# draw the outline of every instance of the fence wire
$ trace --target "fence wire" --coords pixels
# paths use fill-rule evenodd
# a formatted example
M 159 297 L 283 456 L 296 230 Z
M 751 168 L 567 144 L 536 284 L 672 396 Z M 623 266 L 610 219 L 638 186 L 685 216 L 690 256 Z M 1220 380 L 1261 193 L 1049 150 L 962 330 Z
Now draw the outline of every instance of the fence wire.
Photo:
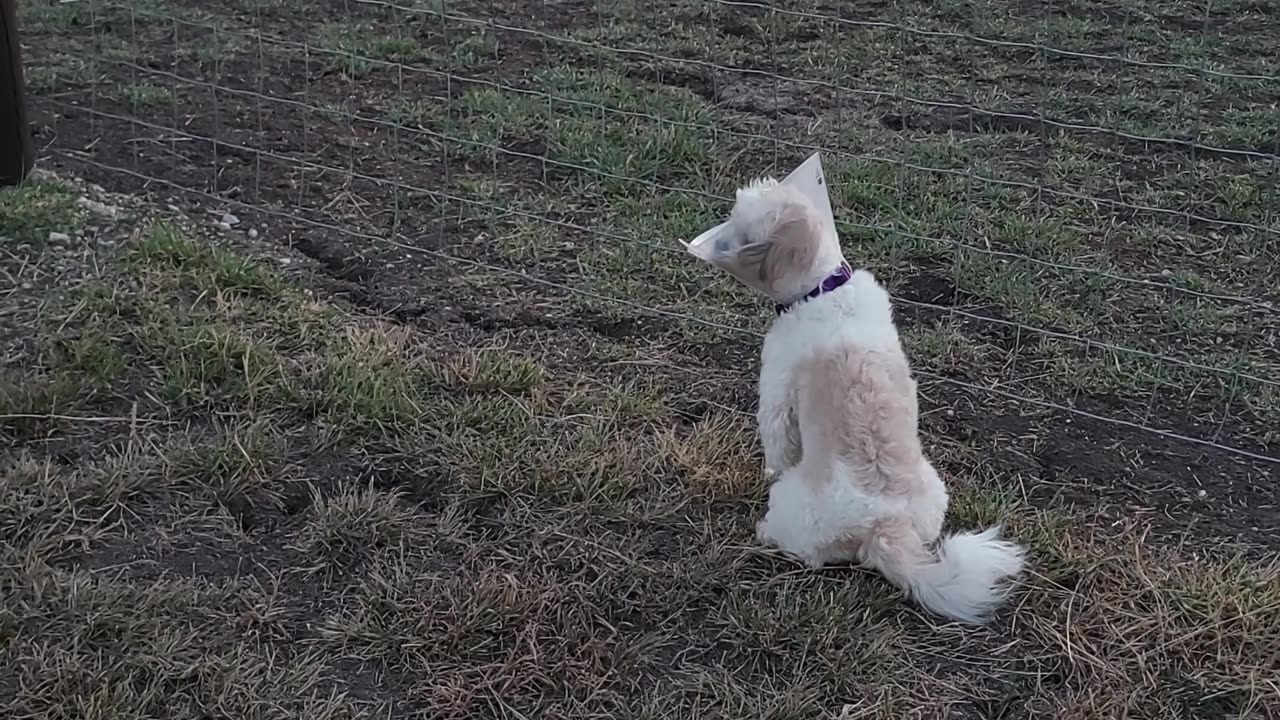
M 1028 122 L 1062 130 L 1101 134 L 1148 145 L 1179 147 L 1191 151 L 1280 163 L 1280 150 L 1266 152 L 1213 146 L 1177 137 L 1141 135 L 1102 126 L 1068 122 L 1037 115 L 984 108 L 971 104 L 919 98 L 896 91 L 866 89 L 841 85 L 835 82 L 790 76 L 754 68 L 735 67 L 702 60 L 680 58 L 644 50 L 611 47 L 587 41 L 445 12 L 441 20 L 460 22 L 470 26 L 522 34 L 545 41 L 651 60 L 690 65 L 733 75 L 752 76 L 871 98 L 932 108 L 967 111 L 975 116 Z M 837 147 L 822 147 L 764 135 L 634 111 L 550 94 L 456 71 L 435 69 L 361 54 L 352 49 L 344 51 L 321 47 L 303 40 L 293 40 L 260 31 L 230 30 L 220 24 L 176 18 L 145 10 L 139 13 L 154 19 L 231 36 L 325 57 L 344 58 L 388 69 L 473 85 L 488 86 L 508 92 L 546 98 L 551 102 L 582 106 L 608 114 L 636 117 L 672 125 L 722 133 L 728 136 L 765 141 L 800 150 L 821 149 L 835 156 L 898 165 L 918 172 L 965 176 L 965 171 L 912 164 L 896 158 L 847 152 Z M 1102 206 L 1113 206 L 1137 212 L 1169 215 L 1204 223 L 1280 235 L 1280 226 L 1228 220 L 1169 208 L 1146 205 L 1002 178 L 977 176 L 982 182 L 1043 193 L 1067 200 L 1075 200 Z M 389 3 L 359 0 L 359 4 L 420 13 L 427 12 Z M 227 86 L 219 86 L 219 91 L 231 91 Z
M 854 152 L 827 138 L 808 142 L 723 121 L 714 88 L 707 122 L 574 97 L 531 83 L 519 73 L 469 72 L 454 63 L 454 37 L 472 31 L 527 39 L 540 47 L 543 67 L 565 62 L 557 54 L 563 47 L 590 52 L 603 82 L 606 59 L 655 65 L 657 74 L 685 67 L 708 73 L 714 86 L 718 77 L 750 77 L 770 83 L 774 99 L 770 130 L 780 127 L 780 84 L 829 93 L 843 122 L 845 102 L 881 102 L 906 113 L 908 107 L 961 112 L 970 133 L 992 118 L 1038 131 L 1042 153 L 1055 133 L 1072 133 L 1186 153 L 1193 168 L 1206 159 L 1235 163 L 1255 174 L 1280 168 L 1280 131 L 1273 150 L 1205 143 L 1198 113 L 1191 137 L 1154 135 L 1105 124 L 1074 122 L 1035 112 L 979 106 L 974 78 L 964 99 L 920 97 L 907 91 L 904 71 L 898 87 L 871 87 L 841 73 L 832 81 L 780 69 L 773 40 L 766 41 L 760 66 L 746 67 L 701 57 L 614 45 L 525 22 L 493 7 L 487 17 L 440 2 L 428 7 L 376 0 L 343 0 L 346 23 L 357 29 L 356 10 L 374 10 L 421 22 L 443 37 L 446 51 L 435 66 L 382 56 L 355 42 L 326 46 L 314 37 L 298 36 L 254 5 L 249 28 L 213 13 L 195 18 L 148 6 L 85 0 L 95 73 L 121 68 L 135 89 L 160 80 L 171 90 L 172 113 L 147 112 L 135 97 L 125 104 L 107 98 L 97 76 L 87 90 L 45 92 L 41 101 L 58 115 L 86 120 L 94 138 L 126 127 L 133 158 L 130 168 L 101 157 L 94 146 L 66 147 L 56 137 L 47 151 L 72 164 L 123 178 L 134 187 L 167 189 L 430 258 L 452 266 L 468 266 L 606 304 L 755 338 L 760 334 L 743 323 L 721 322 L 635 299 L 598 292 L 520 268 L 440 250 L 443 221 L 432 235 L 411 231 L 404 197 L 416 196 L 663 253 L 683 254 L 673 238 L 655 238 L 643 228 L 628 234 L 559 214 L 491 200 L 457 183 L 477 156 L 488 156 L 492 182 L 503 182 L 499 158 L 536 163 L 546 185 L 552 173 L 568 173 L 657 195 L 694 198 L 723 212 L 732 200 L 704 177 L 682 182 L 609 171 L 590 162 L 551 156 L 551 151 L 467 136 L 456 128 L 457 107 L 467 89 L 478 87 L 536 100 L 553 119 L 567 112 L 588 112 L 601 123 L 640 121 L 771 147 L 775 169 L 788 157 L 819 150 L 832 160 L 886 167 L 892 172 L 898 199 L 908 192 L 903 183 L 915 177 L 943 177 L 965 182 L 970 215 L 975 213 L 975 189 L 990 186 L 1034 196 L 1040 216 L 1053 219 L 1057 202 L 1181 222 L 1188 238 L 1217 232 L 1253 234 L 1260 257 L 1275 253 L 1280 217 L 1273 201 L 1260 222 L 1221 217 L 1202 211 L 1098 195 L 1086 190 L 981 173 L 973 168 L 935 167 L 911 160 L 904 142 L 893 152 Z M 918 373 L 936 383 L 1116 426 L 1140 430 L 1176 442 L 1269 463 L 1280 461 L 1264 444 L 1250 448 L 1221 440 L 1242 384 L 1266 390 L 1280 386 L 1270 356 L 1262 364 L 1218 363 L 1143 348 L 1111 338 L 1028 322 L 979 306 L 970 307 L 896 297 L 899 305 L 1014 331 L 1019 349 L 1024 336 L 1067 343 L 1085 354 L 1103 352 L 1221 378 L 1229 390 L 1213 432 L 1201 436 L 1149 422 L 1162 383 L 1152 388 L 1142 422 L 1085 408 L 1076 395 L 1061 402 L 1008 390 L 1003 380 L 981 383 L 923 370 Z M 901 19 L 883 21 L 734 0 L 707 0 L 705 5 L 726 12 L 752 11 L 774 18 L 811 20 L 842 27 L 893 32 L 901 50 L 906 38 L 955 41 L 1037 57 L 1048 72 L 1048 56 L 1102 62 L 1132 73 L 1168 71 L 1192 77 L 1269 86 L 1280 82 L 1276 75 L 1149 59 L 920 26 Z M 1016 251 L 963 235 L 920 232 L 897 216 L 893 223 L 861 222 L 856 209 L 840 208 L 842 233 L 864 232 L 949 247 L 955 264 L 964 252 L 1075 277 L 1115 282 L 1118 294 L 1145 292 L 1235 306 L 1269 322 L 1280 315 L 1273 295 L 1226 292 Z M 319 68 L 341 66 L 349 99 L 362 98 L 357 66 L 394 78 L 395 100 L 408 100 L 407 81 L 423 77 L 442 84 L 438 91 L 411 97 L 443 108 L 443 123 L 407 122 L 371 106 L 350 108 L 314 102 Z M 318 219 L 307 203 L 307 174 L 340 176 L 343 194 L 360 182 L 389 192 L 361 201 L 389 205 L 390 229 Z M 356 139 L 367 125 L 387 132 L 397 159 L 423 141 L 440 149 L 442 183 L 432 188 L 391 166 L 367 171 Z M 225 76 L 219 58 L 210 77 L 185 73 L 177 55 L 192 32 L 209 39 L 214 52 L 230 39 L 249 44 L 257 68 L 252 77 Z M 103 13 L 125 9 L 131 46 L 142 49 L 139 21 L 162 23 L 173 40 L 172 58 L 109 54 L 107 38 L 121 30 Z M 141 149 L 148 144 L 166 145 L 172 159 L 189 160 L 187 146 L 208 145 L 211 175 L 201 179 L 160 173 Z M 266 118 L 287 110 L 302 117 L 300 149 L 271 150 Z M 236 156 L 252 158 L 253 189 L 247 199 L 241 186 L 223 186 L 224 163 Z M 294 208 L 287 207 L 295 189 L 277 190 L 263 181 L 270 163 L 286 168 L 298 179 Z M 208 131 L 193 126 L 180 101 L 198 94 L 208 99 Z M 295 62 L 301 56 L 301 78 L 268 77 L 269 62 Z M 327 136 L 316 118 L 335 118 L 344 125 L 344 137 Z M 605 25 L 599 2 L 593 6 L 597 31 Z M 403 43 L 402 27 L 383 29 Z M 291 90 L 287 97 L 272 90 L 282 83 Z M 248 127 L 254 141 L 239 141 Z M 664 10 L 650 3 L 654 19 Z
M 449 79 L 546 99 L 550 102 L 578 105 L 625 117 L 634 117 L 707 131 L 715 130 L 727 136 L 776 142 L 785 147 L 806 152 L 821 151 L 830 157 L 877 162 L 919 172 L 962 177 L 996 185 L 1041 192 L 1098 205 L 1115 205 L 1136 212 L 1147 212 L 1272 234 L 1280 234 L 1280 228 L 1212 218 L 1170 209 L 1159 208 L 1094 197 L 1007 179 L 987 177 L 953 169 L 924 166 L 900 159 L 829 149 L 819 145 L 772 139 L 759 134 L 743 133 L 575 100 L 459 74 L 448 74 Z M 414 135 L 428 137 L 463 147 L 467 146 L 517 158 L 536 160 L 548 165 L 630 183 L 651 189 L 697 196 L 722 202 L 732 201 L 729 196 L 699 188 L 674 186 L 644 178 L 626 176 L 587 166 L 466 138 L 427 128 L 400 124 L 379 116 L 362 114 L 341 108 L 327 108 L 292 99 L 267 95 L 260 90 L 247 90 L 225 86 L 118 59 L 110 63 L 130 70 L 218 93 L 250 98 L 259 103 L 279 104 L 310 112 L 335 115 L 351 123 L 360 122 Z M 1129 276 L 1103 269 L 1055 262 L 1021 253 L 999 250 L 954 238 L 923 235 L 890 226 L 858 222 L 842 218 L 836 222 L 847 228 L 874 231 L 890 231 L 910 239 L 946 244 L 984 255 L 1029 263 L 1054 270 L 1096 276 L 1129 284 L 1140 285 L 1201 298 L 1242 303 L 1266 310 L 1277 310 L 1276 304 L 1269 300 L 1244 296 L 1207 292 L 1176 284 Z M 407 66 L 399 63 L 354 56 L 358 60 L 393 69 L 446 77 L 446 73 Z M 257 42 L 271 41 L 293 49 L 315 51 L 304 44 L 288 42 L 254 33 L 238 33 Z M 149 123 L 153 129 L 170 130 L 193 139 L 214 140 L 181 131 Z M 429 97 L 443 103 L 449 102 L 447 97 Z M 117 117 L 131 123 L 138 123 L 138 119 Z M 258 153 L 256 148 L 240 148 L 247 152 Z M 334 51 L 321 51 L 320 55 L 336 55 Z M 98 115 L 99 111 L 91 108 L 89 112 Z M 676 248 L 667 248 L 674 252 L 683 252 Z M 207 30 L 213 26 L 197 25 Z
M 393 237 L 361 231 L 350 226 L 320 221 L 285 209 L 248 203 L 192 188 L 165 179 L 94 161 L 83 154 L 56 150 L 54 152 L 70 160 L 108 172 L 129 176 L 147 186 L 165 187 L 186 194 L 193 194 L 218 203 L 312 227 L 372 243 L 382 244 L 449 263 L 476 268 L 613 305 L 621 306 L 651 315 L 678 320 L 759 339 L 765 335 L 759 331 L 737 325 L 725 324 L 687 313 L 673 311 L 555 281 L 515 269 L 430 249 L 431 235 Z M 1139 430 L 1176 441 L 1211 448 L 1244 458 L 1280 464 L 1280 457 L 1248 450 L 1144 424 L 1098 414 L 1074 407 L 968 382 L 925 370 L 915 369 L 917 376 L 970 391 L 1002 398 L 1112 425 Z M 437 193 L 443 199 L 466 203 L 472 202 L 466 198 Z
M 669 242 L 647 241 L 641 238 L 552 218 L 539 214 L 435 190 L 422 186 L 361 173 L 350 167 L 345 169 L 295 158 L 224 140 L 218 143 L 227 148 L 253 154 L 258 162 L 265 157 L 321 172 L 336 173 L 387 187 L 513 215 L 622 242 L 683 256 L 686 250 Z M 1261 377 L 1229 368 L 1216 367 L 1108 342 L 1098 339 L 1029 325 L 1000 318 L 987 316 L 955 307 L 897 297 L 893 300 L 901 305 L 951 313 L 980 322 L 1007 326 L 1036 335 L 1071 341 L 1118 353 L 1162 361 L 1177 366 L 1235 377 L 1270 386 L 1280 387 L 1280 379 Z M 198 141 L 209 141 L 213 139 L 102 110 L 85 111 L 96 117 L 169 133 L 176 137 Z M 1188 290 L 1191 295 L 1244 302 L 1270 308 L 1270 303 L 1233 296 L 1216 296 Z M 964 247 L 1028 261 L 1026 256 L 983 249 L 959 244 Z M 838 226 L 882 230 L 889 229 L 839 221 Z M 491 144 L 460 142 L 498 151 L 503 150 Z M 702 195 L 728 203 L 732 199 L 698 191 Z M 54 104 L 67 110 L 78 111 L 76 107 L 55 100 Z M 1177 286 L 1151 284 L 1173 290 L 1186 290 Z M 660 189 L 682 192 L 678 189 L 652 184 Z M 513 154 L 533 159 L 539 158 L 525 153 Z M 588 171 L 587 167 L 556 163 Z M 395 223 L 399 225 L 399 214 L 395 213 Z M 1130 282 L 1142 282 L 1131 278 L 1122 278 Z M 621 176 L 609 175 L 614 178 L 632 180 Z M 1065 266 L 1048 264 L 1063 270 Z
M 961 39 L 976 45 L 1023 50 L 1035 53 L 1041 52 L 1061 57 L 1101 61 L 1152 69 L 1173 69 L 1206 74 L 1223 78 L 1255 81 L 1280 82 L 1280 75 L 1241 73 L 1217 70 L 1206 66 L 1194 66 L 1183 63 L 1152 61 L 1112 54 L 1089 52 L 1081 50 L 1060 48 L 1044 43 L 1033 43 L 983 36 L 970 33 L 932 29 L 901 23 L 865 20 L 785 8 L 742 0 L 714 0 L 715 4 L 727 7 L 752 8 L 771 11 L 783 15 L 831 22 L 848 27 L 875 28 L 890 29 L 926 38 L 946 38 Z M 361 3 L 384 4 L 373 0 L 356 0 Z

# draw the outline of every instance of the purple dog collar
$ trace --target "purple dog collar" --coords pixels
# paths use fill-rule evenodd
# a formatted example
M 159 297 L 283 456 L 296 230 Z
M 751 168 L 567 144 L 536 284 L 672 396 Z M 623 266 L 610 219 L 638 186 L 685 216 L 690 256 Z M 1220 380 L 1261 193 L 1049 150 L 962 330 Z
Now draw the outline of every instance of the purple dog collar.
M 776 313 L 780 316 L 787 312 L 797 305 L 811 299 L 838 289 L 850 280 L 853 274 L 853 268 L 846 262 L 842 262 L 841 266 L 830 274 L 816 287 L 800 298 L 790 303 L 775 305 Z

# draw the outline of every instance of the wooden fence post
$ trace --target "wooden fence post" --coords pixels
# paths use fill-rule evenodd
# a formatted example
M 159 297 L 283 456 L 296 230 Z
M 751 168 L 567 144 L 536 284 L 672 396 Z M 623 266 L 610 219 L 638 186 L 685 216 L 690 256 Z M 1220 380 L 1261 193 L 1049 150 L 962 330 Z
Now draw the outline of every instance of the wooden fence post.
M 24 179 L 34 166 L 35 154 L 27 118 L 25 88 L 16 13 L 17 0 L 0 0 L 0 185 L 16 185 Z

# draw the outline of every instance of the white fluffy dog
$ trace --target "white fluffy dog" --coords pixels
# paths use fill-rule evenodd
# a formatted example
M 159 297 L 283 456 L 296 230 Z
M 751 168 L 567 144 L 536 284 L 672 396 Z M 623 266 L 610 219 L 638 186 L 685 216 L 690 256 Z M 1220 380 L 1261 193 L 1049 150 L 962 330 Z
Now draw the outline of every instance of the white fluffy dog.
M 1022 548 L 998 539 L 999 527 L 980 533 L 957 533 L 942 539 L 934 551 L 948 503 L 948 491 L 922 450 L 918 436 L 916 387 L 893 321 L 889 296 L 868 271 L 852 271 L 845 261 L 834 228 L 802 191 L 768 178 L 739 190 L 730 219 L 699 255 L 778 303 L 778 317 L 764 341 L 758 418 L 767 474 L 777 473 L 765 517 L 757 526 L 757 538 L 814 567 L 853 560 L 876 569 L 931 611 L 951 619 L 976 623 L 986 620 L 1005 595 L 1002 579 L 1017 575 L 1024 565 Z

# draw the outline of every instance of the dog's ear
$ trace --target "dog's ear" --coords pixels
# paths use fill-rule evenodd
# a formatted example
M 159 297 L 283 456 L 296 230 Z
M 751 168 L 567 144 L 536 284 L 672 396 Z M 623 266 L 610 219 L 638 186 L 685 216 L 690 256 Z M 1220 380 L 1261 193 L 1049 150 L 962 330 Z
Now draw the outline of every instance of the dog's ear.
M 761 240 L 742 245 L 736 252 L 736 260 L 745 267 L 755 268 L 757 279 L 762 282 L 767 282 L 766 271 L 766 265 L 774 246 L 768 237 Z
M 743 246 L 739 254 L 758 267 L 759 280 L 767 286 L 785 278 L 809 272 L 817 257 L 820 247 L 819 224 L 812 209 L 807 203 L 788 202 L 779 209 L 767 234 L 762 240 Z

